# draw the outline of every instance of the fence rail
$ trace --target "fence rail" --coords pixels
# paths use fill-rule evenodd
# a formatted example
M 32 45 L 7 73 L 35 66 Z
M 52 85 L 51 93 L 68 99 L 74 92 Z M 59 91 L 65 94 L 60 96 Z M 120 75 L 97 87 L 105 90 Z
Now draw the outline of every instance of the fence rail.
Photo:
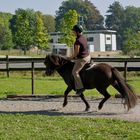
M 0 58 L 0 71 L 5 72 L 7 73 L 7 77 L 11 76 L 10 75 L 10 71 L 31 71 L 32 94 L 34 94 L 34 71 L 43 71 L 45 70 L 44 59 L 45 58 L 22 58 L 10 57 L 7 55 L 6 57 Z M 98 57 L 99 58 L 93 58 L 90 60 L 96 63 L 103 62 L 107 63 L 111 63 L 111 65 L 115 67 L 120 71 L 124 71 L 124 76 L 126 80 L 127 76 L 127 71 L 140 71 L 140 58 L 109 58 L 111 57 L 106 58 L 102 58 Z M 116 63 L 117 63 L 117 65 L 113 65 Z M 128 67 L 128 64 L 132 64 L 130 65 Z M 137 64 L 137 65 L 134 64 L 138 63 Z
M 35 64 L 42 64 L 40 68 L 40 66 L 38 67 L 37 65 L 35 69 L 40 70 L 44 70 L 45 68 L 44 64 L 43 66 L 44 60 L 44 58 L 21 58 L 11 57 L 11 58 L 7 56 L 4 58 L 0 58 L 0 71 L 7 71 L 7 66 L 6 68 L 2 68 L 4 67 L 4 64 L 9 66 L 8 68 L 11 70 L 23 70 L 21 69 L 25 70 L 28 69 L 26 70 L 31 70 L 31 63 L 33 62 Z M 133 65 L 135 62 L 139 62 L 140 64 L 140 58 L 110 58 L 112 57 L 107 58 L 103 58 L 97 57 L 99 58 L 92 58 L 91 60 L 94 62 L 102 62 L 109 63 L 107 62 L 116 63 L 121 63 L 124 65 L 122 66 L 115 66 L 118 68 L 122 70 L 124 70 L 124 67 L 126 64 L 134 62 Z M 131 70 L 129 71 L 133 70 L 135 71 L 140 70 L 140 65 L 138 66 L 130 66 L 128 67 L 128 71 Z M 10 67 L 10 64 L 15 64 L 16 67 L 16 64 L 28 64 L 28 66 L 20 67 L 22 68 L 12 67 L 14 66 Z M 3 66 L 3 67 L 1 66 L 2 64 Z

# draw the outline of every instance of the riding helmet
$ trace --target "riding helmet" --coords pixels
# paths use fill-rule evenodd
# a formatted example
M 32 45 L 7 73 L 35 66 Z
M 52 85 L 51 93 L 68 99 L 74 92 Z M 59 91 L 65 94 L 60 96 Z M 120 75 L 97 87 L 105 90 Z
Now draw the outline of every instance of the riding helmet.
M 82 26 L 77 24 L 78 25 L 74 25 L 72 29 L 73 31 L 81 33 L 82 31 L 83 33 L 83 27 Z

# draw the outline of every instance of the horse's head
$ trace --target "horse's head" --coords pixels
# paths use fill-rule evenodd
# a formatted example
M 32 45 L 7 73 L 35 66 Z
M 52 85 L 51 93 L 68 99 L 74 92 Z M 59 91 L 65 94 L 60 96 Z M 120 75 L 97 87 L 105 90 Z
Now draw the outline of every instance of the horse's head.
M 60 55 L 56 55 L 50 54 L 52 55 L 47 55 L 45 59 L 44 63 L 46 67 L 46 75 L 48 75 L 48 76 L 54 73 L 54 71 L 62 66 L 69 61 L 63 57 L 59 56 Z

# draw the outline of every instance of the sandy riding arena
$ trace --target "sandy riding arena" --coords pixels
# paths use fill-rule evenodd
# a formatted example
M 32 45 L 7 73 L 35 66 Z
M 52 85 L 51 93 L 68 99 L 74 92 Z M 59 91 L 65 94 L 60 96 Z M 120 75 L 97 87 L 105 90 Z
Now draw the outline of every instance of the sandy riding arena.
M 0 113 L 13 114 L 19 113 L 28 114 L 36 114 L 54 116 L 68 116 L 66 115 L 73 116 L 85 117 L 108 118 L 112 118 L 124 120 L 135 121 L 140 121 L 140 101 L 138 101 L 138 103 L 135 108 L 128 111 L 124 107 L 122 103 L 122 99 L 118 98 L 111 98 L 105 103 L 103 108 L 101 109 L 103 110 L 98 110 L 98 105 L 101 99 L 99 98 L 88 98 L 88 101 L 91 107 L 89 111 L 87 112 L 83 111 L 85 110 L 85 106 L 84 104 L 79 97 L 69 97 L 68 100 L 68 104 L 64 109 L 62 106 L 63 101 L 63 97 L 55 98 L 49 97 L 43 97 L 39 98 L 12 98 L 8 99 L 0 100 Z

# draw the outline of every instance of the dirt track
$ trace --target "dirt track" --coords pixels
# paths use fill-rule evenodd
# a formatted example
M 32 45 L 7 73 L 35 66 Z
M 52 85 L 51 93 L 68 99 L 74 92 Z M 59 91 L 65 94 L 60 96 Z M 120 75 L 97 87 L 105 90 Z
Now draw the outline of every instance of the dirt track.
M 122 99 L 114 98 L 109 99 L 105 104 L 102 110 L 98 111 L 98 107 L 99 101 L 102 99 L 96 98 L 92 98 L 88 99 L 89 102 L 91 106 L 90 111 L 86 112 L 84 111 L 85 107 L 84 103 L 81 101 L 79 97 L 69 97 L 68 100 L 69 101 L 67 106 L 64 109 L 62 106 L 63 100 L 62 96 L 61 98 L 47 98 L 49 99 L 43 98 L 35 98 L 17 99 L 0 100 L 0 113 L 4 113 L 8 114 L 12 113 L 13 114 L 19 113 L 28 114 L 37 114 L 53 116 L 66 116 L 68 115 L 73 116 L 88 117 L 107 118 L 113 118 L 125 120 L 134 121 L 140 121 L 140 102 L 138 102 L 137 106 L 133 109 L 128 112 L 127 111 L 122 104 Z

